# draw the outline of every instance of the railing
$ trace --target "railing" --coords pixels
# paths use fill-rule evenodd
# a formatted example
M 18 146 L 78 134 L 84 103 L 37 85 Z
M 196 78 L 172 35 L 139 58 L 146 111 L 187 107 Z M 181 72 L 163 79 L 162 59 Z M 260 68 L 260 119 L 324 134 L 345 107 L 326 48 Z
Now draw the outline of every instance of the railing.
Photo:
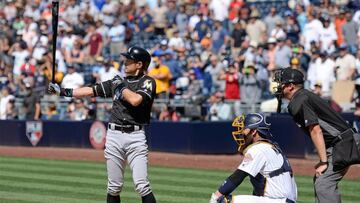
M 209 107 L 210 107 L 208 103 L 200 104 L 196 104 L 192 103 L 190 99 L 155 99 L 153 106 L 152 114 L 152 118 L 157 121 L 157 116 L 160 112 L 166 108 L 169 108 L 179 113 L 182 121 L 199 120 L 208 120 L 208 111 Z M 45 95 L 40 101 L 42 113 L 43 115 L 49 107 L 50 104 L 55 104 L 58 115 L 58 120 L 68 120 L 70 119 L 67 112 L 67 109 L 71 99 L 61 97 Z M 232 112 L 231 120 L 237 115 L 243 113 L 256 112 L 260 111 L 260 103 L 257 103 L 249 105 L 242 103 L 238 100 L 225 100 L 226 103 L 230 104 Z M 111 99 L 96 98 L 96 119 L 106 121 L 109 119 L 109 110 L 113 104 Z M 25 115 L 26 113 L 23 107 L 23 98 L 16 98 L 15 103 L 15 109 L 14 109 L 17 113 L 19 120 L 25 120 Z M 88 105 L 90 103 L 88 100 L 84 100 L 85 105 Z

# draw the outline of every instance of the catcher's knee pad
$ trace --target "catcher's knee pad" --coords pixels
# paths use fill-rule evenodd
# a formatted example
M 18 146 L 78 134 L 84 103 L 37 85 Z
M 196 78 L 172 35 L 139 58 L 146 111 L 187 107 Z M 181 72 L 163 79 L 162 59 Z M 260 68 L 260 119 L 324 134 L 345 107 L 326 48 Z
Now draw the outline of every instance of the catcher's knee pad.
M 222 197 L 218 199 L 218 203 L 233 203 L 233 196 L 230 194 L 226 196 L 222 196 Z
M 138 194 L 139 192 L 139 195 L 143 197 L 144 196 L 145 196 L 151 192 L 152 192 L 151 190 L 150 183 L 147 181 L 139 181 L 141 182 L 137 182 L 135 185 L 135 189 Z

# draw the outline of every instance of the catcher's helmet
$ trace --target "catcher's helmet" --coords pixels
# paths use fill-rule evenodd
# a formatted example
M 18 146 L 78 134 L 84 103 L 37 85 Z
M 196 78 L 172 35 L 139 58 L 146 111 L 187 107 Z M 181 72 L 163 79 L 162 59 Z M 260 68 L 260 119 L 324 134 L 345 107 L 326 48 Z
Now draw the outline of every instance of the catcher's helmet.
M 151 61 L 151 56 L 148 51 L 143 48 L 136 46 L 131 46 L 126 53 L 122 53 L 120 54 L 126 57 L 126 58 L 131 59 L 137 61 L 141 61 L 143 64 L 143 69 L 146 71 Z
M 272 124 L 267 123 L 265 115 L 261 113 L 251 113 L 247 115 L 246 116 L 244 120 L 244 129 L 256 129 L 263 138 L 268 138 L 271 136 L 270 129 L 270 125 Z

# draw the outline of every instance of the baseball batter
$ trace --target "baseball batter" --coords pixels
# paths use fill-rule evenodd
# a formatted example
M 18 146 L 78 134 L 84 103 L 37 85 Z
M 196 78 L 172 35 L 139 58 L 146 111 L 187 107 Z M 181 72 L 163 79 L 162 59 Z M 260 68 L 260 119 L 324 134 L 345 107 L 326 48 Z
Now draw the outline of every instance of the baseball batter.
M 265 115 L 258 113 L 253 113 L 246 116 L 243 115 L 236 118 L 231 126 L 238 128 L 233 133 L 233 137 L 239 146 L 238 151 L 244 155 L 244 159 L 232 175 L 228 177 L 215 193 L 213 193 L 209 203 L 244 203 L 295 203 L 297 199 L 297 187 L 293 176 L 291 167 L 288 161 L 277 144 L 269 139 L 271 136 L 270 131 L 270 124 L 266 122 Z M 242 195 L 232 196 L 231 192 L 237 188 L 248 175 L 253 186 L 253 195 Z
M 128 49 L 127 53 L 121 53 L 125 58 L 125 69 L 126 77 L 115 76 L 112 80 L 110 80 L 96 84 L 91 87 L 84 87 L 76 89 L 68 89 L 60 88 L 57 84 L 49 83 L 49 92 L 62 96 L 79 98 L 84 97 L 100 97 L 113 99 L 113 106 L 111 110 L 111 115 L 108 127 L 104 154 L 106 159 L 108 180 L 107 189 L 107 203 L 120 203 L 120 195 L 124 182 L 124 173 L 127 161 L 132 171 L 132 176 L 136 191 L 140 194 L 143 203 L 155 203 L 156 201 L 151 189 L 148 177 L 148 148 L 144 131 L 144 126 L 149 124 L 150 118 L 150 113 L 155 95 L 156 85 L 154 79 L 144 74 L 151 60 L 150 54 L 143 48 L 134 46 Z

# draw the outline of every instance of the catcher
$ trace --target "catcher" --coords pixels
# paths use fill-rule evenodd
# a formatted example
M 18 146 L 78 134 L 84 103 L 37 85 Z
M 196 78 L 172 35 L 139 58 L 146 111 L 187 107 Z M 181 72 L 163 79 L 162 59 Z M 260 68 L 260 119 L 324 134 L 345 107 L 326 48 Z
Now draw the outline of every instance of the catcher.
M 269 139 L 271 137 L 270 130 L 270 124 L 266 122 L 265 115 L 258 113 L 252 113 L 245 116 L 243 115 L 239 116 L 233 121 L 232 126 L 237 128 L 232 134 L 234 139 L 238 145 L 238 151 L 244 155 L 244 159 L 232 175 L 228 177 L 215 193 L 213 193 L 209 203 L 269 203 L 295 203 L 297 199 L 297 188 L 289 162 L 277 144 Z M 242 195 L 232 196 L 231 192 L 237 188 L 248 175 L 253 186 L 253 195 Z

